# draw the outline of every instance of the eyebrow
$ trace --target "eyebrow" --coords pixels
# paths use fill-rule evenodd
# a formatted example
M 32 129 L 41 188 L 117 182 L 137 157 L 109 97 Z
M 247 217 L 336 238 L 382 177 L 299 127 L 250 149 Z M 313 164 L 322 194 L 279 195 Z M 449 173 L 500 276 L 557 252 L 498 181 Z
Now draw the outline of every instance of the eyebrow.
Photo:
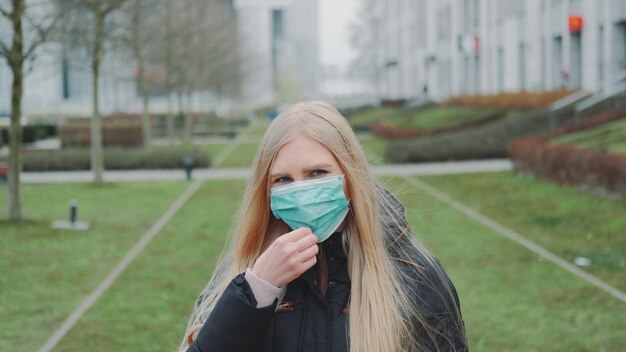
M 314 170 L 319 169 L 324 169 L 332 167 L 332 165 L 330 164 L 317 164 L 310 167 L 303 169 L 304 173 L 307 173 Z M 270 177 L 271 179 L 281 176 L 287 176 L 288 174 L 289 173 L 280 172 L 279 173 L 271 174 Z

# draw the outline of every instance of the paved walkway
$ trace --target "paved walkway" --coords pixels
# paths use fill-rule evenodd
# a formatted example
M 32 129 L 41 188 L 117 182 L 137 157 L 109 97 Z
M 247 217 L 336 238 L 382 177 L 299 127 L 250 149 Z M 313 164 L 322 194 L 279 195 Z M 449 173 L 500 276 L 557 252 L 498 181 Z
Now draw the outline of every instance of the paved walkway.
M 490 172 L 508 171 L 512 169 L 512 163 L 507 159 L 493 159 L 491 160 L 480 160 L 453 162 L 443 162 L 412 164 L 400 164 L 372 166 L 373 172 L 379 176 L 407 176 Z M 156 181 L 176 181 L 185 180 L 185 172 L 181 170 L 131 170 L 105 171 L 103 178 L 107 182 L 133 182 Z M 93 179 L 91 171 L 68 171 L 66 172 L 26 172 L 21 174 L 22 183 L 38 184 L 47 183 L 90 183 Z M 193 170 L 193 180 L 220 180 L 247 179 L 251 173 L 251 168 L 208 168 Z

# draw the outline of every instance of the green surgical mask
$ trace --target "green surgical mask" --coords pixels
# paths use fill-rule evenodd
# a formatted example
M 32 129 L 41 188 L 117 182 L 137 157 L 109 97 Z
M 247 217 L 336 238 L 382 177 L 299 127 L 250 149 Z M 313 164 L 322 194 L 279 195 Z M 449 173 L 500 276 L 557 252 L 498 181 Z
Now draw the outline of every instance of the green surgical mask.
M 343 191 L 343 183 L 344 175 L 339 175 L 290 183 L 286 185 L 273 187 L 270 191 L 271 210 L 277 219 L 282 219 L 293 230 L 303 227 L 308 227 L 318 238 L 317 243 L 323 242 L 336 230 L 343 221 L 349 210 L 349 203 Z

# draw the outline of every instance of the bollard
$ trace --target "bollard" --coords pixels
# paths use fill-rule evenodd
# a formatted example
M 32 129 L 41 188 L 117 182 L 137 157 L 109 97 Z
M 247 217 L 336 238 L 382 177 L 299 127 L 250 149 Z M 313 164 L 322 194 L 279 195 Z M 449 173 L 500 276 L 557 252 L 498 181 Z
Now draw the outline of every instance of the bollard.
M 192 176 L 193 166 L 193 157 L 189 154 L 188 154 L 183 157 L 183 164 L 185 171 L 187 180 L 191 180 Z
M 73 200 L 70 201 L 70 223 L 73 227 L 76 223 L 77 217 L 77 211 L 78 201 L 73 199 Z
M 53 229 L 76 230 L 89 230 L 89 223 L 84 221 L 80 221 L 77 219 L 78 211 L 78 202 L 75 198 L 69 201 L 69 220 L 54 220 L 51 225 Z

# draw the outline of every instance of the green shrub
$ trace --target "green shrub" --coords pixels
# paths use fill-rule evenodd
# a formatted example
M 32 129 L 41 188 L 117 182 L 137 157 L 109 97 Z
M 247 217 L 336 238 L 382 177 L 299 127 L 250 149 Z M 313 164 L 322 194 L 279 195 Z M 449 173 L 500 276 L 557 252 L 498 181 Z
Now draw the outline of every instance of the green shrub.
M 561 124 L 576 119 L 572 106 L 553 113 L 545 111 L 530 111 L 521 116 L 517 113 L 508 114 L 504 117 L 479 126 L 411 139 L 397 140 L 390 143 L 386 153 L 387 160 L 394 162 L 416 162 L 450 160 L 461 160 L 500 157 L 506 157 L 506 144 L 513 139 L 523 136 L 544 133 Z
M 48 124 L 34 124 L 32 125 L 27 125 L 22 127 L 22 143 L 32 143 L 39 140 L 49 138 L 56 136 L 57 130 L 56 125 Z M 0 145 L 7 144 L 8 146 L 9 140 L 9 127 L 0 129 Z
M 205 168 L 210 166 L 210 159 L 206 151 L 200 147 L 188 148 L 176 148 L 154 147 L 149 149 L 139 148 L 105 148 L 104 156 L 105 169 L 111 170 L 130 169 L 175 169 L 183 167 L 182 161 L 184 156 L 191 152 L 195 168 Z M 61 150 L 47 151 L 30 151 L 23 153 L 23 171 L 52 171 L 75 170 L 90 170 L 90 150 L 86 148 L 70 148 Z
M 475 120 L 490 116 L 498 112 L 495 108 L 477 108 L 458 106 L 445 107 L 441 106 L 428 108 L 408 116 L 403 116 L 390 120 L 390 123 L 398 126 L 419 129 L 434 129 L 450 127 L 458 125 Z
M 375 106 L 371 105 L 362 105 L 364 106 L 355 107 L 341 108 L 337 110 L 347 119 L 349 119 L 356 115 L 363 113 L 367 111 L 375 108 Z
M 575 145 L 582 148 L 605 152 L 626 152 L 626 107 L 619 107 L 594 114 L 590 117 L 558 128 L 540 137 L 546 140 L 551 140 L 551 144 L 568 144 Z
M 372 124 L 390 117 L 393 114 L 399 110 L 397 108 L 389 107 L 374 107 L 367 109 L 361 110 L 360 112 L 353 115 L 348 118 L 349 123 L 351 124 L 354 130 L 358 131 L 363 130 L 367 131 Z
M 575 121 L 582 121 L 588 118 L 592 119 L 601 112 L 614 109 L 626 108 L 626 94 L 619 94 L 592 106 L 583 111 L 575 112 L 573 104 L 553 112 L 538 110 L 522 112 L 512 111 L 504 118 L 476 127 L 413 139 L 400 140 L 390 143 L 386 152 L 387 161 L 396 162 L 415 162 L 449 160 L 457 160 L 500 157 L 506 157 L 507 143 L 516 138 L 527 136 L 544 135 L 562 125 Z
M 355 131 L 370 131 L 372 125 L 376 123 L 385 121 L 406 119 L 432 107 L 437 105 L 433 102 L 427 102 L 419 105 L 405 107 L 401 105 L 383 105 L 379 107 L 370 106 L 366 106 L 351 110 L 346 110 L 348 115 L 344 115 L 348 120 Z

